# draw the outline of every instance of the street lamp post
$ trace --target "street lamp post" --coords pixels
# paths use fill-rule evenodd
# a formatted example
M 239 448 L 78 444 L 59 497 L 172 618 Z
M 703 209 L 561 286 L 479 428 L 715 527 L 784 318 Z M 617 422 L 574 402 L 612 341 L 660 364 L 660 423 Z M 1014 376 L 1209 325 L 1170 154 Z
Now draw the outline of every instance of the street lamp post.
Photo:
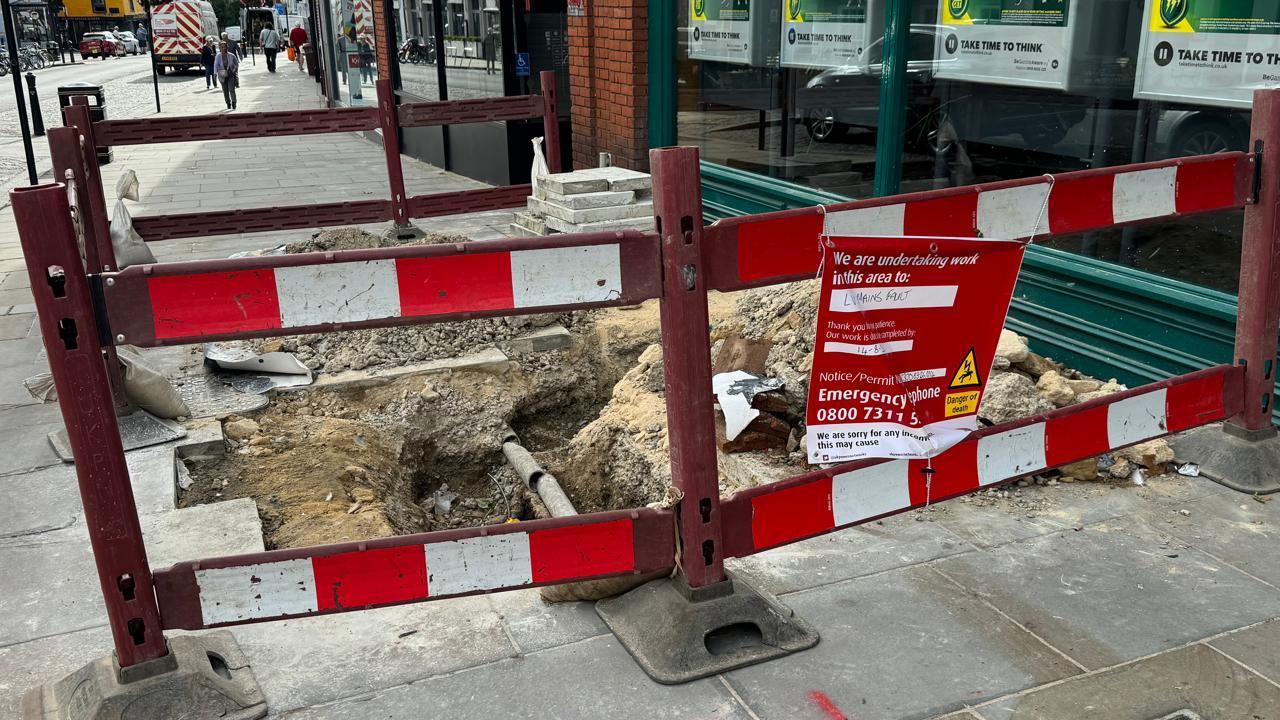
M 16 34 L 14 17 L 10 0 L 0 0 L 0 13 L 3 17 L 5 35 L 14 85 L 15 96 L 30 184 L 35 185 L 38 181 L 31 135 L 23 89 L 23 82 Z
M 149 53 L 151 64 L 153 80 L 153 88 L 157 113 L 161 112 L 160 96 L 158 86 L 158 69 L 153 39 Z M 149 37 L 154 38 L 154 26 L 152 20 L 152 0 L 144 0 L 144 5 L 146 9 L 148 32 Z

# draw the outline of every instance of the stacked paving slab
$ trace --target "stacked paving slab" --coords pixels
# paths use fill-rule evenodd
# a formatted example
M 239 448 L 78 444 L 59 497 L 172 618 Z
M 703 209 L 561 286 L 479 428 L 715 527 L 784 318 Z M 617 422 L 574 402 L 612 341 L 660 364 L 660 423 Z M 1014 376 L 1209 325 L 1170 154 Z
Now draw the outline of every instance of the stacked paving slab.
M 516 213 L 512 228 L 517 235 L 585 232 L 622 229 L 653 230 L 652 180 L 648 174 L 617 167 L 602 167 L 548 175 L 539 179 L 535 193 L 528 198 L 526 211 Z

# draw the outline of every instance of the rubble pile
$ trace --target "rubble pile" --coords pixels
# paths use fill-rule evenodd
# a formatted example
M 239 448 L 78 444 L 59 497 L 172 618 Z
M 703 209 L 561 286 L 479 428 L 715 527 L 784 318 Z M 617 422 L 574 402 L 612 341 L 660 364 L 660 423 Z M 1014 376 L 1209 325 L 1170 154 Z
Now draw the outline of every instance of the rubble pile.
M 299 335 L 255 341 L 254 349 L 260 353 L 281 351 L 292 353 L 312 371 L 329 373 L 408 364 L 464 355 L 511 340 L 532 331 L 559 323 L 571 329 L 584 320 L 584 312 L 519 316 L 401 327 L 361 330 L 339 333 Z M 407 241 L 389 239 L 354 228 L 338 228 L 317 233 L 308 240 L 287 245 L 284 251 L 291 253 L 381 248 L 396 246 L 464 242 L 466 237 L 428 233 L 424 237 Z
M 1026 339 L 1009 330 L 1002 331 L 991 372 L 978 413 L 980 421 L 991 426 L 1106 396 L 1127 389 L 1113 378 L 1105 381 L 1090 377 L 1030 351 Z M 764 376 L 783 380 L 789 415 L 802 423 L 813 356 L 813 337 L 817 312 L 818 282 L 814 280 L 741 292 L 737 305 L 745 338 L 773 340 L 764 369 Z M 1065 466 L 1059 470 L 1064 481 L 1132 478 L 1136 468 L 1160 475 L 1174 459 L 1167 441 L 1159 438 L 1097 458 Z M 795 430 L 802 438 L 804 429 L 797 424 Z

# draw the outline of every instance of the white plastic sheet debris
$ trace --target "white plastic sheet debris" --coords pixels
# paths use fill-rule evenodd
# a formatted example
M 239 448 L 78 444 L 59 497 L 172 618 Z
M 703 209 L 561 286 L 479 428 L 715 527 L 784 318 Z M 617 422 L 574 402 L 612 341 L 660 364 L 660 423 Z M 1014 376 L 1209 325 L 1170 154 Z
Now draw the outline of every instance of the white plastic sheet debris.
M 311 371 L 291 353 L 279 352 L 258 353 L 245 341 L 207 343 L 204 348 L 204 358 L 223 369 L 249 372 L 294 375 L 302 375 L 310 378 Z
M 1198 465 L 1194 463 L 1188 462 L 1181 465 L 1176 468 L 1178 474 L 1190 477 L 1200 477 L 1200 469 Z
M 783 387 L 782 380 L 761 378 L 742 370 L 715 374 L 712 379 L 713 391 L 725 417 L 726 431 L 726 441 L 732 441 L 754 420 L 760 415 L 760 411 L 752 407 L 754 397 L 761 392 L 775 391 Z

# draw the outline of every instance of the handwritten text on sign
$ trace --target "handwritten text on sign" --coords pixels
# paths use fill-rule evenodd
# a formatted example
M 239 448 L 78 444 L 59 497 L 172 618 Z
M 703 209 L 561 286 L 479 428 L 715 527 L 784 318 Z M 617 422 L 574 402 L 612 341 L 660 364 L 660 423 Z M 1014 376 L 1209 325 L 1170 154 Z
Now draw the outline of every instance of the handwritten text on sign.
M 1022 259 L 1023 242 L 977 239 L 894 237 L 835 237 L 827 238 L 807 412 L 807 442 L 809 463 L 828 463 L 867 458 L 931 457 L 948 449 L 976 429 L 976 413 Z

